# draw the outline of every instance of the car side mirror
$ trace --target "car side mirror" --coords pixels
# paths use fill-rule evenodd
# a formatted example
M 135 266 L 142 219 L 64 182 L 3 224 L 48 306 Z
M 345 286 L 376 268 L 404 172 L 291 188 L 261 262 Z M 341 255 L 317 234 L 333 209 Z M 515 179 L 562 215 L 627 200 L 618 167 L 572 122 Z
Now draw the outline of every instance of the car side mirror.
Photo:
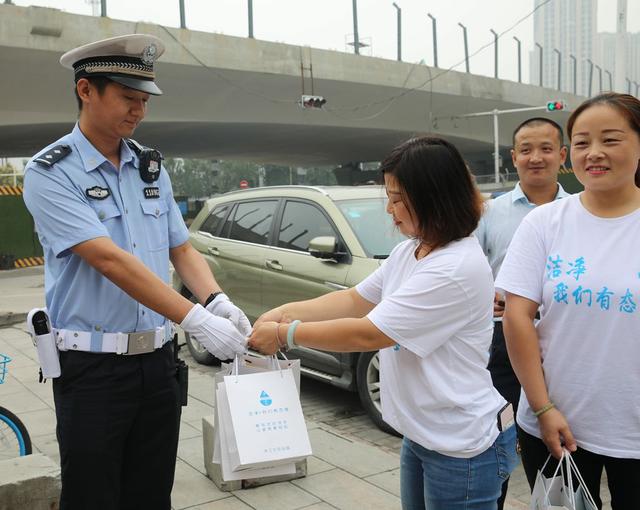
M 319 236 L 310 240 L 308 250 L 311 256 L 324 260 L 336 260 L 341 254 L 337 252 L 336 246 L 337 242 L 335 236 Z

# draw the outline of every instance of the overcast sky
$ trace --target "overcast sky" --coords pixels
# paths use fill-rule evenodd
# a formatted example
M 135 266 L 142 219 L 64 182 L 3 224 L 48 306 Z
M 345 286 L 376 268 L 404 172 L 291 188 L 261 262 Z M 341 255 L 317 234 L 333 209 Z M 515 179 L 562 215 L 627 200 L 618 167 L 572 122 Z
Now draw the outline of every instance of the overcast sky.
M 404 61 L 414 63 L 423 60 L 429 65 L 433 64 L 431 21 L 427 16 L 428 11 L 437 19 L 439 67 L 450 67 L 458 63 L 457 70 L 464 70 L 464 51 L 462 31 L 457 22 L 467 25 L 469 53 L 473 53 L 494 40 L 490 28 L 499 33 L 510 30 L 501 37 L 499 45 L 499 78 L 516 80 L 517 74 L 517 59 L 515 35 L 522 41 L 523 57 L 523 79 L 528 82 L 529 70 L 529 52 L 533 46 L 533 18 L 534 0 L 395 0 L 402 9 L 402 56 Z M 253 0 L 254 36 L 260 39 L 341 51 L 353 51 L 347 44 L 353 33 L 352 0 Z M 246 36 L 248 32 L 247 11 L 247 0 L 185 0 L 187 28 L 236 36 Z M 371 45 L 360 53 L 391 59 L 396 59 L 396 11 L 391 0 L 358 0 L 359 40 Z M 107 0 L 108 15 L 112 18 L 156 23 L 168 26 L 179 26 L 179 0 Z M 79 14 L 92 14 L 91 0 L 12 0 L 19 6 L 37 5 L 52 7 Z M 615 31 L 616 0 L 599 0 L 598 15 L 598 31 Z M 471 73 L 493 76 L 493 44 L 490 45 L 470 60 Z M 640 0 L 628 0 L 628 31 L 640 32 Z

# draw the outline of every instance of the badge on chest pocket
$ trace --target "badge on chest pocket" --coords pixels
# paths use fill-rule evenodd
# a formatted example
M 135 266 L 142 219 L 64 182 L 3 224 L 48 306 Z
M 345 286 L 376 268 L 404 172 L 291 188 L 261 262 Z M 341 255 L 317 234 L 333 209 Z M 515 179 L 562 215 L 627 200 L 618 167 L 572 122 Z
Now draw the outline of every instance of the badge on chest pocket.
M 143 190 L 144 195 L 145 199 L 159 199 L 160 197 L 160 189 L 157 187 L 145 187 Z
M 90 188 L 85 189 L 85 194 L 88 198 L 98 200 L 103 200 L 110 196 L 110 190 L 107 188 L 103 188 L 97 185 Z

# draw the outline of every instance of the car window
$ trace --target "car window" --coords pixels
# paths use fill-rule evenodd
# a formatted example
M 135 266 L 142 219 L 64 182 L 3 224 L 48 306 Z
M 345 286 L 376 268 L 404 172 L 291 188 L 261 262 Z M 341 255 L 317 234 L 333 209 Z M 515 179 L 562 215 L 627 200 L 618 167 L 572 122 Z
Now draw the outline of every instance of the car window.
M 271 225 L 277 204 L 276 200 L 270 201 L 258 201 L 242 202 L 238 203 L 228 221 L 230 226 L 225 225 L 223 231 L 229 231 L 228 238 L 258 244 L 267 244 Z
M 226 216 L 229 209 L 229 205 L 225 204 L 226 205 L 221 205 L 215 208 L 214 209 L 209 216 L 203 223 L 199 229 L 200 231 L 208 233 L 216 237 L 220 227 Z
M 318 236 L 333 236 L 340 239 L 335 230 L 321 210 L 310 204 L 294 201 L 288 201 L 285 206 L 278 235 L 277 244 L 278 247 L 301 251 L 308 251 L 309 241 Z
M 386 211 L 386 198 L 382 196 L 378 198 L 360 199 L 336 201 L 336 203 L 351 226 L 365 251 L 370 257 L 385 258 L 398 243 L 407 239 L 394 226 L 390 216 Z

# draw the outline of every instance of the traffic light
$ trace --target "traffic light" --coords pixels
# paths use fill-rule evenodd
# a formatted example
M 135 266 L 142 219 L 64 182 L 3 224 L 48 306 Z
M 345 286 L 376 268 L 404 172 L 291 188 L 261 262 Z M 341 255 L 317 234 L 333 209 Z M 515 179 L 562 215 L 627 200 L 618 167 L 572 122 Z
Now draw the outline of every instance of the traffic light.
M 309 95 L 302 95 L 301 98 L 300 105 L 304 108 L 321 108 L 327 102 L 325 98 L 321 96 Z
M 558 111 L 563 110 L 566 108 L 566 104 L 564 102 L 560 101 L 548 101 L 546 107 L 548 112 L 549 111 Z

